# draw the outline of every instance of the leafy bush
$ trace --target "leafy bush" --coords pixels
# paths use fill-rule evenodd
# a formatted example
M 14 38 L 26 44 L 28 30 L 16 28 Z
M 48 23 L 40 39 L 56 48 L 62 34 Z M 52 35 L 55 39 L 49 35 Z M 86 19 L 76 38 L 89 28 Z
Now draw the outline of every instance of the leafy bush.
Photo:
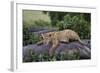
M 33 34 L 35 33 L 30 31 L 30 27 L 35 27 L 32 29 L 37 28 L 44 28 L 42 27 L 46 28 L 44 27 L 50 28 L 51 27 L 49 22 L 48 22 L 41 20 L 37 20 L 39 21 L 34 21 L 34 23 L 32 24 L 28 24 L 27 22 L 23 21 L 23 46 L 30 44 L 34 44 L 40 40 L 40 36 L 39 36 L 35 34 Z
M 48 56 L 50 55 L 46 53 L 42 54 L 40 54 L 32 53 L 32 62 L 38 62 L 49 61 L 53 61 L 66 60 L 79 60 L 80 59 L 80 55 L 78 51 L 77 53 L 70 54 L 66 53 L 62 53 L 59 55 Z
M 40 39 L 38 35 L 32 34 L 31 33 L 29 40 L 30 45 L 31 44 L 35 44 L 36 42 L 40 41 Z
M 84 15 L 82 14 L 80 14 L 73 16 L 69 14 L 68 14 L 66 15 L 65 15 L 63 20 L 62 21 L 58 21 L 57 24 L 58 29 L 61 30 L 67 29 L 71 29 L 77 32 L 81 38 L 88 39 L 90 39 L 90 34 L 91 33 L 90 29 L 91 31 L 90 27 L 91 29 L 90 23 L 91 22 L 89 22 L 84 19 Z
M 47 27 L 50 27 L 52 25 L 50 23 L 42 20 L 37 20 L 39 21 L 34 21 L 34 26 L 38 26 L 38 27 L 40 26 L 45 27 L 43 26 Z
M 30 44 L 34 44 L 39 41 L 40 41 L 40 37 L 37 35 L 36 35 L 33 33 L 29 31 L 29 25 L 25 24 L 23 26 L 23 46 Z
M 27 45 L 28 43 L 29 38 L 30 36 L 30 32 L 28 31 L 28 27 L 29 27 L 28 23 L 24 22 L 23 23 L 23 45 Z

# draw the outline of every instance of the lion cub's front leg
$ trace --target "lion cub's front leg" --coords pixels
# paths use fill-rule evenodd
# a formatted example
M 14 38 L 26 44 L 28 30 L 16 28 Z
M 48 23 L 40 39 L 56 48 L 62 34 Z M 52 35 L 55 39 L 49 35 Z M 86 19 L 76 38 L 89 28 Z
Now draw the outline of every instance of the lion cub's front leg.
M 39 45 L 43 44 L 43 40 L 38 42 L 35 44 Z
M 52 46 L 49 50 L 49 55 L 52 56 L 54 55 L 55 51 L 59 44 L 59 41 L 55 40 L 52 42 Z

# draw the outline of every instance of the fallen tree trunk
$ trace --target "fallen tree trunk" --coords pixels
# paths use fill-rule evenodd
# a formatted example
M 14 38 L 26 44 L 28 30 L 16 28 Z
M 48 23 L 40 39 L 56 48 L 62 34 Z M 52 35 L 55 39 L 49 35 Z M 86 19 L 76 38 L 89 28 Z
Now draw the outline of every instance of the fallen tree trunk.
M 70 54 L 70 55 L 74 53 L 79 53 L 80 59 L 90 59 L 91 57 L 91 49 L 90 45 L 91 47 L 90 42 L 88 42 L 85 40 L 86 45 L 83 45 L 76 41 L 75 42 L 65 43 L 60 43 L 60 44 L 57 48 L 55 52 L 56 55 L 59 56 L 59 54 L 66 53 Z M 32 58 L 32 53 L 40 54 L 44 54 L 49 52 L 49 50 L 52 45 L 50 44 L 46 45 L 44 44 L 40 45 L 32 44 L 33 45 L 28 45 L 23 47 L 23 62 L 27 62 L 31 60 Z M 89 52 L 86 51 L 87 49 L 88 51 Z

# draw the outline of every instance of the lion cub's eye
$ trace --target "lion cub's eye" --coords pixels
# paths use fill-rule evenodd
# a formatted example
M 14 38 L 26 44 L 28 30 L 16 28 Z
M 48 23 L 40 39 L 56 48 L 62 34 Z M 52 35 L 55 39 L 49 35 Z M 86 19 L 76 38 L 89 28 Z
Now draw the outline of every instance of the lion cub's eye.
M 51 36 L 51 34 L 48 35 Z

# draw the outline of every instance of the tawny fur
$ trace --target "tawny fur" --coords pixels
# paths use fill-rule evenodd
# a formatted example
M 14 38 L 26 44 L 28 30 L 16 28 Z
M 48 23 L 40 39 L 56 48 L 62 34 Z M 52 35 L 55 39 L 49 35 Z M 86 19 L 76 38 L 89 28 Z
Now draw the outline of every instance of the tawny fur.
M 51 42 L 52 44 L 52 46 L 49 51 L 49 54 L 52 55 L 54 54 L 55 50 L 58 46 L 60 42 L 67 42 L 67 43 L 71 40 L 75 40 L 81 42 L 79 35 L 74 31 L 69 29 L 65 29 L 67 30 L 59 31 L 50 32 L 43 34 L 41 34 L 43 38 L 43 40 L 39 42 L 38 43 L 38 44 L 42 43 L 47 44 Z

